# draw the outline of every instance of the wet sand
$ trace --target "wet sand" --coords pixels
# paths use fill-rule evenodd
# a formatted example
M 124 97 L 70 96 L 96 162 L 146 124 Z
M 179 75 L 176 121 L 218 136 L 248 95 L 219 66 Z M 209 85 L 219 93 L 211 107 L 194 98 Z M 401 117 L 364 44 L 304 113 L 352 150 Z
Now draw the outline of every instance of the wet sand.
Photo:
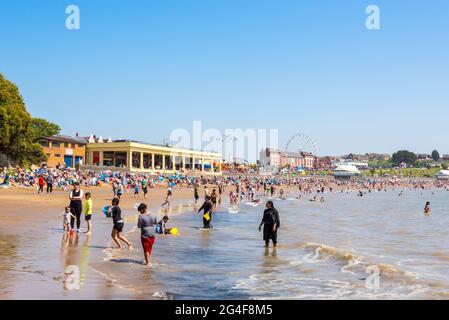
M 82 233 L 71 238 L 62 234 L 62 219 L 59 215 L 69 203 L 68 192 L 58 190 L 51 194 L 38 195 L 34 189 L 26 188 L 11 188 L 0 191 L 0 299 L 148 299 L 148 296 L 141 296 L 135 291 L 124 288 L 106 275 L 112 272 L 108 268 L 106 251 L 110 249 L 112 244 L 110 234 L 112 227 L 112 219 L 107 219 L 101 211 L 104 205 L 109 205 L 112 198 L 112 191 L 110 187 L 91 187 L 82 189 L 86 192 L 91 192 L 94 204 L 93 233 L 89 236 Z M 132 192 L 122 195 L 121 206 L 125 222 L 125 233 L 135 226 L 136 216 L 135 204 L 145 202 L 152 210 L 159 211 L 161 203 L 165 201 L 166 187 L 157 187 L 149 190 L 147 199 L 135 199 Z M 81 273 L 81 290 L 67 290 L 64 284 L 65 270 L 68 265 L 78 266 Z M 192 198 L 192 191 L 187 188 L 176 188 L 175 193 L 176 201 L 185 201 Z M 84 232 L 86 228 L 83 213 L 81 228 Z M 136 251 L 141 251 L 140 243 L 135 243 Z

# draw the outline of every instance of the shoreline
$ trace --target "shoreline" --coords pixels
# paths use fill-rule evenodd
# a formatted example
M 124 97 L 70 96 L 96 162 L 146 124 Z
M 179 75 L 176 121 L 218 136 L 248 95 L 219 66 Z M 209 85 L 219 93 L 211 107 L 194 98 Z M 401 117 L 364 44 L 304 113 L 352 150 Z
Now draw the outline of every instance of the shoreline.
M 39 283 L 43 281 L 51 284 L 52 288 L 57 289 L 54 282 L 60 282 L 59 286 L 63 287 L 64 268 L 59 267 L 59 275 L 57 274 L 58 265 L 57 261 L 32 261 L 28 265 L 20 260 L 34 259 L 26 256 L 31 252 L 38 252 L 49 258 L 55 258 L 59 252 L 53 252 L 57 249 L 57 239 L 63 237 L 62 226 L 62 218 L 58 216 L 68 203 L 68 192 L 59 190 L 50 195 L 46 194 L 37 195 L 36 190 L 27 188 L 13 187 L 0 191 L 0 217 L 2 224 L 0 231 L 0 269 L 2 273 L 0 285 L 1 291 L 0 299 L 20 299 L 24 282 L 28 282 L 28 292 L 39 291 Z M 107 288 L 116 298 L 127 299 L 139 299 L 135 292 L 123 286 L 117 286 L 117 282 L 102 273 L 98 266 L 108 262 L 108 258 L 104 251 L 111 247 L 110 231 L 112 227 L 112 221 L 105 218 L 101 210 L 104 205 L 109 204 L 112 197 L 112 191 L 110 187 L 89 187 L 83 189 L 92 193 L 94 201 L 93 231 L 91 236 L 82 233 L 74 237 L 73 241 L 67 242 L 63 259 L 65 264 L 79 265 L 83 258 L 78 251 L 88 251 L 88 266 L 90 270 L 86 274 L 94 286 Z M 137 231 L 135 225 L 137 212 L 134 208 L 135 203 L 145 202 L 151 211 L 159 217 L 159 209 L 165 198 L 166 189 L 162 187 L 157 187 L 149 190 L 147 199 L 133 197 L 131 192 L 123 196 L 120 204 L 125 222 L 124 235 Z M 53 298 L 110 299 L 108 292 L 104 294 L 91 293 L 86 296 L 82 294 L 69 294 L 65 297 L 59 294 L 46 293 L 45 297 L 35 298 Z M 171 201 L 176 204 L 181 201 L 183 206 L 192 196 L 189 188 L 176 189 L 176 200 Z M 84 212 L 82 216 L 81 230 L 85 230 Z M 140 243 L 134 243 L 135 250 L 141 251 Z M 49 241 L 53 241 L 47 247 L 41 248 L 42 244 Z M 24 299 L 32 299 L 33 295 L 26 293 Z M 86 286 L 95 292 L 88 282 Z M 149 297 L 139 297 L 145 299 Z

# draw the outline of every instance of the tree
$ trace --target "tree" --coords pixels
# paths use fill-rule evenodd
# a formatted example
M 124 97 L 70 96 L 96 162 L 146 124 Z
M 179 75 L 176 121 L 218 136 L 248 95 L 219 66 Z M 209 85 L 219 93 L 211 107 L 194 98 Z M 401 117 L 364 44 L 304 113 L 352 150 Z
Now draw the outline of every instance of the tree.
M 437 150 L 433 150 L 431 154 L 431 156 L 434 161 L 438 161 L 440 159 L 440 155 L 438 151 Z
M 41 147 L 37 141 L 39 137 L 40 133 L 36 132 L 31 115 L 27 111 L 23 100 L 16 85 L 6 79 L 0 73 L 0 154 L 4 155 L 10 160 L 21 165 L 28 163 L 38 163 L 46 159 Z M 48 127 L 55 129 L 52 125 L 46 125 L 47 129 L 41 132 L 47 132 Z M 35 124 L 45 124 L 41 120 L 37 120 Z
M 409 165 L 413 165 L 416 163 L 417 159 L 417 155 L 414 153 L 407 150 L 400 150 L 392 155 L 392 163 L 396 166 L 400 165 L 401 163 L 405 163 Z
M 55 135 L 59 133 L 60 132 L 60 128 L 58 125 L 51 123 L 44 119 L 37 118 L 33 118 L 32 121 L 33 132 L 34 136 L 34 140 L 35 142 L 39 141 L 42 137 L 46 137 Z

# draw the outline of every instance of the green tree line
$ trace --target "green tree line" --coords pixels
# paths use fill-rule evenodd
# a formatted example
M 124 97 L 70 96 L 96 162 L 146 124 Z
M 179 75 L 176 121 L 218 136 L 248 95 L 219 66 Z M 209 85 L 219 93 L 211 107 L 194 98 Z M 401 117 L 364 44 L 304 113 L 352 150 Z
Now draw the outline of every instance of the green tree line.
M 60 127 L 43 119 L 37 118 L 33 118 L 26 109 L 25 104 L 17 86 L 13 83 L 9 81 L 0 73 L 0 154 L 4 155 L 10 161 L 15 164 L 23 165 L 28 164 L 36 164 L 46 160 L 46 156 L 43 151 L 38 141 L 46 136 L 54 135 L 60 133 Z

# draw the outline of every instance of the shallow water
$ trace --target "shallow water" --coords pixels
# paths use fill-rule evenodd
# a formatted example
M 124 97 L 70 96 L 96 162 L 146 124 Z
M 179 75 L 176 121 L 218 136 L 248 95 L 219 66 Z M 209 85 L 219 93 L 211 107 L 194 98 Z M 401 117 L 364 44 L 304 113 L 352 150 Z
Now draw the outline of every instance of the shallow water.
M 213 218 L 214 230 L 202 230 L 202 216 L 196 213 L 192 204 L 175 203 L 169 214 L 171 218 L 169 225 L 178 227 L 181 234 L 177 236 L 158 236 L 153 250 L 151 267 L 143 266 L 143 255 L 140 245 L 140 234 L 136 227 L 137 215 L 134 208 L 122 208 L 125 216 L 125 234 L 137 246 L 135 251 L 111 249 L 110 233 L 113 222 L 102 215 L 94 216 L 94 231 L 91 237 L 82 234 L 71 239 L 64 239 L 60 227 L 30 223 L 18 234 L 8 236 L 0 232 L 0 290 L 7 298 L 34 299 L 300 299 L 449 299 L 449 239 L 446 230 L 449 225 L 449 192 L 441 190 L 419 192 L 407 190 L 399 197 L 397 191 L 367 193 L 364 197 L 357 197 L 356 192 L 344 193 L 325 193 L 325 203 L 308 201 L 313 196 L 304 196 L 299 201 L 294 194 L 286 194 L 287 200 L 273 199 L 281 217 L 278 249 L 265 249 L 258 227 L 264 209 L 263 205 L 254 207 L 244 201 L 236 208 L 231 208 L 225 198 Z M 80 290 L 67 290 L 64 284 L 65 270 L 72 264 L 80 268 Z M 374 266 L 380 272 L 379 287 L 367 286 L 374 279 L 367 269 Z M 431 201 L 433 213 L 429 218 L 423 215 L 424 201 Z M 165 213 L 160 211 L 156 213 L 160 219 Z
M 192 207 L 174 207 L 170 224 L 179 228 L 182 235 L 158 237 L 152 255 L 153 266 L 145 269 L 141 264 L 143 259 L 140 247 L 132 253 L 124 250 L 106 252 L 109 276 L 115 279 L 118 284 L 136 291 L 142 296 L 179 299 L 356 299 L 447 299 L 449 295 L 449 240 L 445 231 L 449 225 L 448 191 L 437 190 L 424 192 L 406 191 L 399 197 L 397 191 L 367 193 L 364 197 L 357 197 L 355 192 L 326 194 L 324 203 L 308 201 L 309 196 L 297 201 L 292 193 L 287 200 L 274 200 L 281 217 L 278 249 L 267 249 L 263 247 L 262 234 L 257 230 L 264 206 L 254 207 L 243 202 L 237 210 L 230 210 L 225 200 L 213 218 L 214 229 L 210 231 L 201 230 L 201 215 L 195 214 Z M 369 286 L 372 278 L 366 269 L 373 266 L 380 272 L 379 287 Z M 425 201 L 432 201 L 433 216 L 425 217 L 422 212 Z M 135 243 L 139 244 L 139 231 L 133 230 L 127 234 Z

